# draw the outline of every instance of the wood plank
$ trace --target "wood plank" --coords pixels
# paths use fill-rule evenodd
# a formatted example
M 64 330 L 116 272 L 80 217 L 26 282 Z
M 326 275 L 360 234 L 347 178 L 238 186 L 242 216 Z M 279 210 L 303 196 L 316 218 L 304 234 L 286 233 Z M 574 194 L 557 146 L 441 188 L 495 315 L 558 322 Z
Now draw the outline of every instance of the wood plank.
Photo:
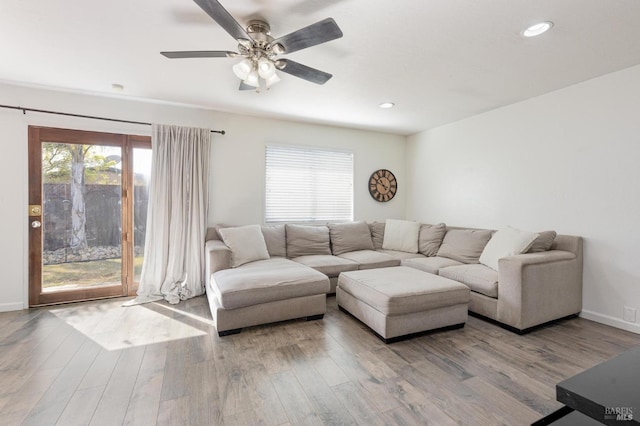
M 123 350 L 121 355 L 110 379 L 105 388 L 104 392 L 91 421 L 90 425 L 122 424 L 124 420 L 145 351 L 144 345 Z
M 122 354 L 123 350 L 109 351 L 102 348 L 91 367 L 83 379 L 79 386 L 79 389 L 102 386 L 106 386 L 109 381 L 118 362 Z
M 500 419 L 493 415 L 492 407 L 487 406 L 473 391 L 455 378 L 428 361 L 424 361 L 410 365 L 403 370 L 403 378 L 412 385 L 428 392 L 431 401 L 445 413 L 457 422 L 465 422 L 472 419 L 479 424 L 491 424 L 500 423 Z
M 189 410 L 189 418 L 190 424 L 201 425 L 209 425 L 220 424 L 222 416 L 219 404 L 218 386 L 215 367 L 215 363 L 208 361 L 195 364 L 189 364 L 187 367 L 187 380 L 190 385 Z
M 293 365 L 293 371 L 305 394 L 312 403 L 316 412 L 324 424 L 339 425 L 351 425 L 356 423 L 349 413 L 340 403 L 336 396 L 315 369 L 309 368 L 308 364 L 304 362 L 295 362 Z M 281 353 L 286 357 L 297 359 L 305 356 L 297 345 L 292 345 L 281 349 Z
M 126 412 L 123 423 L 133 425 L 154 425 L 158 416 L 158 412 L 164 374 L 164 366 L 166 361 L 167 343 L 162 343 L 151 345 L 146 347 L 139 371 L 136 379 Z
M 321 418 L 306 395 L 300 384 L 292 371 L 286 371 L 273 375 L 271 380 L 279 396 L 289 420 L 292 424 L 301 425 L 318 425 L 322 424 Z
M 100 349 L 95 343 L 84 337 L 84 343 L 80 344 L 78 349 L 73 348 L 75 341 L 69 343 L 72 350 L 56 353 L 55 360 L 51 365 L 57 365 L 63 362 L 62 355 L 64 352 L 68 357 L 64 367 L 53 383 L 31 411 L 23 423 L 36 425 L 48 423 L 52 419 L 56 419 L 61 415 L 69 401 L 70 401 L 82 379 L 93 363 Z
M 506 423 L 516 418 L 519 423 L 530 424 L 542 417 L 539 413 L 535 411 L 523 404 L 515 398 L 492 385 L 481 378 L 473 377 L 464 381 L 464 385 L 475 391 L 476 395 L 485 400 L 488 406 L 491 406 L 493 411 L 498 414 Z
M 327 356 L 320 357 L 311 361 L 311 364 L 315 370 L 329 387 L 348 382 L 350 380 L 334 360 Z
M 73 425 L 82 426 L 90 423 L 95 411 L 104 391 L 105 386 L 99 386 L 81 389 L 78 389 L 74 394 L 62 413 L 56 424 L 63 425 Z
M 161 401 L 160 403 L 158 412 L 157 425 L 170 426 L 181 425 L 185 423 L 185 419 L 189 419 L 189 396 L 184 396 L 179 398 Z
M 0 410 L 0 419 L 7 424 L 21 424 L 24 420 L 32 411 L 36 405 L 59 375 L 62 369 L 51 369 L 47 370 L 38 370 L 33 372 L 21 388 L 5 398 L 8 400 Z M 3 377 L 4 373 L 0 371 L 0 377 Z
M 354 419 L 357 424 L 368 425 L 384 425 L 385 421 L 375 406 L 372 405 L 368 399 L 364 396 L 362 388 L 351 382 L 347 382 L 333 387 L 332 389 L 338 398 L 340 402 L 347 410 Z

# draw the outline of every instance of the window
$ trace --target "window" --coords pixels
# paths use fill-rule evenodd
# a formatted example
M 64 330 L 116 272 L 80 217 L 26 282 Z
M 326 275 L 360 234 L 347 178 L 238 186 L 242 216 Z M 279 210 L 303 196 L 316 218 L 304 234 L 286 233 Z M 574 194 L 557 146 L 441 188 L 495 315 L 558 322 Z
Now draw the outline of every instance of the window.
M 266 223 L 283 222 L 312 222 L 345 221 L 353 220 L 353 153 L 302 147 L 266 146 L 266 196 L 265 219 Z

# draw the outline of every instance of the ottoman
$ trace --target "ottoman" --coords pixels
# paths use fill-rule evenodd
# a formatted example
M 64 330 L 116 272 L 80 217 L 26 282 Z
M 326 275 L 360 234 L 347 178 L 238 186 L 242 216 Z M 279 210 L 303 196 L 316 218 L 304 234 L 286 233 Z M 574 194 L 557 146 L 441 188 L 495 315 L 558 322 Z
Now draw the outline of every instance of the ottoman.
M 340 274 L 336 293 L 338 306 L 367 325 L 386 343 L 409 337 L 413 334 L 436 329 L 463 327 L 467 320 L 470 291 L 468 287 L 458 282 L 409 267 L 400 266 L 394 267 L 346 272 Z

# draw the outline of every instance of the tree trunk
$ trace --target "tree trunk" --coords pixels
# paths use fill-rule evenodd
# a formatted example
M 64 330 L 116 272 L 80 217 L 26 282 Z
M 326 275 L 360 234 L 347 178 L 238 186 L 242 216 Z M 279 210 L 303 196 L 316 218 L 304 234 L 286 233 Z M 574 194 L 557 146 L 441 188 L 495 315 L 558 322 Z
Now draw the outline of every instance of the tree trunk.
M 72 158 L 71 165 L 71 183 L 70 187 L 71 203 L 71 218 L 72 226 L 69 244 L 74 252 L 87 248 L 86 230 L 85 195 L 85 146 L 73 144 L 69 146 Z

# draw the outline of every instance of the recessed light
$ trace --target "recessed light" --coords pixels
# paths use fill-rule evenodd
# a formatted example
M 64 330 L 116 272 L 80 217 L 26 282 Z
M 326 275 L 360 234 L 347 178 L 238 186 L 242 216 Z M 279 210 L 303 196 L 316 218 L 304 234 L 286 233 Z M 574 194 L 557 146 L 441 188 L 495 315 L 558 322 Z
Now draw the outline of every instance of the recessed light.
M 544 21 L 546 22 L 541 22 L 530 26 L 523 31 L 522 34 L 525 37 L 534 37 L 542 34 L 549 30 L 553 26 L 553 22 L 549 21 Z
M 379 104 L 380 109 L 381 108 L 388 109 L 393 107 L 396 105 L 392 102 L 386 102 Z
M 117 92 L 121 92 L 124 91 L 124 86 L 121 84 L 114 83 L 113 85 L 112 83 L 112 90 Z

